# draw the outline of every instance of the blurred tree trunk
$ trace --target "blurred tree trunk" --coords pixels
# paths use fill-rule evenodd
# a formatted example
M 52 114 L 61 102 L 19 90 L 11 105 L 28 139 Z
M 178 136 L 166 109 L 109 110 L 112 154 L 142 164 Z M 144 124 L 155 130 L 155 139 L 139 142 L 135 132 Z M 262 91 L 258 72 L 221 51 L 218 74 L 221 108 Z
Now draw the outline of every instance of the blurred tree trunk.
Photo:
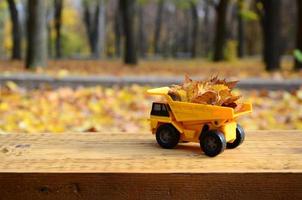
M 239 58 L 243 58 L 244 56 L 244 40 L 245 36 L 244 35 L 245 30 L 244 29 L 244 22 L 242 14 L 244 4 L 244 0 L 238 0 L 237 5 L 237 10 L 238 26 L 237 24 L 238 31 L 237 35 L 238 39 L 237 52 Z
M 55 17 L 54 15 L 55 19 L 54 22 L 56 38 L 55 41 L 55 52 L 56 58 L 61 58 L 62 56 L 62 39 L 61 34 L 62 18 L 63 0 L 56 0 L 54 1 Z
M 220 0 L 217 6 L 216 7 L 216 31 L 214 49 L 214 53 L 213 60 L 216 61 L 220 61 L 224 59 L 224 51 L 226 36 L 226 20 L 227 10 L 229 2 L 229 0 Z
M 46 67 L 47 63 L 47 35 L 46 4 L 47 4 L 46 0 L 28 0 L 28 9 L 27 32 L 27 46 L 26 65 L 25 63 L 26 68 Z
M 12 33 L 13 39 L 12 37 L 13 45 L 11 58 L 14 59 L 20 60 L 21 58 L 21 41 L 22 37 L 20 23 L 18 10 L 17 9 L 16 4 L 14 0 L 7 0 L 7 2 L 9 6 L 10 15 L 12 24 Z
M 51 35 L 52 27 L 50 20 L 48 20 L 47 25 L 47 41 L 48 39 L 47 44 L 47 48 L 48 58 L 52 58 L 53 52 L 52 37 Z
M 84 2 L 84 20 L 86 28 L 90 46 L 91 56 L 94 58 L 100 58 L 100 55 L 103 55 L 105 46 L 105 9 L 106 11 L 105 6 L 104 0 L 98 0 L 96 5 L 91 8 L 89 2 L 85 1 Z
M 164 0 L 159 0 L 158 4 L 156 17 L 155 24 L 154 38 L 153 45 L 155 55 L 160 53 L 160 37 L 162 25 L 163 12 L 164 8 Z
M 119 4 L 122 15 L 123 25 L 123 32 L 125 40 L 124 51 L 124 60 L 125 64 L 128 64 L 133 65 L 137 64 L 137 51 L 135 34 L 134 27 L 134 22 L 135 4 L 135 0 L 119 0 Z
M 52 27 L 53 15 L 53 11 L 54 11 L 52 6 L 48 6 L 51 4 L 47 4 L 46 18 L 47 22 L 47 48 L 48 58 L 53 58 L 54 53 L 52 52 L 54 51 L 53 48 L 54 45 L 52 44 L 54 43 L 52 39 Z
M 115 40 L 115 53 L 117 57 L 120 57 L 121 55 L 121 44 L 122 28 L 122 20 L 121 16 L 122 17 L 120 12 L 119 11 L 119 4 L 117 7 L 117 11 L 115 13 L 114 24 Z
M 280 68 L 281 46 L 280 42 L 281 40 L 281 0 L 261 0 L 261 1 L 263 5 L 263 9 L 261 18 L 263 33 L 264 44 L 263 51 L 263 59 L 266 65 L 266 70 L 270 71 L 275 70 Z
M 209 37 L 208 29 L 209 25 L 209 0 L 205 0 L 204 7 L 204 16 L 203 27 L 204 25 L 203 29 L 202 34 L 203 32 L 203 42 L 202 46 L 204 46 L 204 55 L 207 56 L 208 56 L 209 52 L 210 52 Z
M 186 24 L 182 26 L 180 25 L 175 26 L 173 29 L 173 41 L 171 51 L 171 56 L 174 58 L 178 58 L 181 51 L 184 51 L 184 47 L 186 46 L 186 43 L 183 38 L 185 37 L 183 37 L 187 32 L 188 34 L 187 29 L 185 32 L 184 30 L 186 26 L 184 26 L 189 24 L 187 22 Z M 182 10 L 176 7 L 173 17 L 174 17 L 174 20 L 172 21 L 181 21 L 182 15 Z
M 192 31 L 191 52 L 191 57 L 194 58 L 195 58 L 197 53 L 196 54 L 197 48 L 197 40 L 199 28 L 198 12 L 197 8 L 196 3 L 197 2 L 191 1 L 191 7 L 192 23 Z
M 296 0 L 297 6 L 297 24 L 296 41 L 296 49 L 300 50 L 302 53 L 302 1 L 300 0 Z M 302 68 L 302 63 L 300 62 L 296 59 L 295 62 L 295 69 L 297 70 L 301 70 Z
M 0 12 L 0 44 L 3 44 L 4 40 L 4 28 L 5 20 L 3 16 L 4 14 L 5 13 L 1 14 Z M 0 59 L 4 58 L 5 53 L 4 49 L 4 45 L 0 45 Z
M 188 56 L 191 52 L 191 46 L 192 28 L 191 19 L 192 19 L 191 15 L 191 11 L 188 9 L 183 9 L 185 10 L 180 9 L 179 12 L 184 12 L 184 19 L 186 23 L 185 23 L 181 26 L 180 27 L 180 33 L 181 31 L 180 37 L 178 41 L 177 45 L 179 49 L 179 56 L 183 57 Z
M 103 55 L 105 51 L 106 43 L 106 7 L 105 0 L 99 0 L 99 22 L 98 26 L 99 28 L 99 44 L 98 46 L 100 54 Z
M 139 54 L 141 57 L 145 57 L 146 51 L 147 50 L 146 43 L 146 35 L 144 25 L 144 10 L 142 6 L 139 6 L 138 9 L 138 39 L 139 43 L 138 44 Z

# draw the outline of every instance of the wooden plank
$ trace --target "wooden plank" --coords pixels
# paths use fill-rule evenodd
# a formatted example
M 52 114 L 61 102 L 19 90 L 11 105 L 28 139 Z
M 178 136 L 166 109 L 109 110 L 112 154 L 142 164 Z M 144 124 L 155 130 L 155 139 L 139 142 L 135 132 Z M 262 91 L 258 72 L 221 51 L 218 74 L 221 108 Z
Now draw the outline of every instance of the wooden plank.
M 0 174 L 0 185 L 1 199 L 41 199 L 45 200 L 50 199 L 62 199 L 66 200 L 71 199 L 137 199 L 191 199 L 258 199 L 302 199 L 301 187 L 302 174 L 285 173 L 281 174 L 277 173 L 232 173 L 228 174 L 220 173 L 209 174 L 203 173 L 192 174 L 174 173 L 147 174 L 135 173 L 107 173 L 103 174 L 97 173 L 74 173 L 54 174 L 50 173 L 12 174 Z
M 201 151 L 198 144 L 180 144 L 176 149 L 170 150 L 160 148 L 156 143 L 154 136 L 148 133 L 135 134 L 123 133 L 104 133 L 36 134 L 9 134 L 0 136 L 0 171 L 5 172 L 110 172 L 114 173 L 119 172 L 125 172 L 140 173 L 144 172 L 153 173 L 173 173 L 177 172 L 182 173 L 237 172 L 302 172 L 302 133 L 299 131 L 255 131 L 247 133 L 246 141 L 237 149 L 227 150 L 217 157 L 213 158 L 206 157 Z
M 170 150 L 162 149 L 156 144 L 154 136 L 149 133 L 77 133 L 55 134 L 12 134 L 0 135 L 0 199 L 74 199 L 78 198 L 91 199 L 210 199 L 302 199 L 302 131 L 248 131 L 245 143 L 237 149 L 227 151 L 215 158 L 206 157 L 200 150 L 198 144 L 180 144 L 176 149 Z

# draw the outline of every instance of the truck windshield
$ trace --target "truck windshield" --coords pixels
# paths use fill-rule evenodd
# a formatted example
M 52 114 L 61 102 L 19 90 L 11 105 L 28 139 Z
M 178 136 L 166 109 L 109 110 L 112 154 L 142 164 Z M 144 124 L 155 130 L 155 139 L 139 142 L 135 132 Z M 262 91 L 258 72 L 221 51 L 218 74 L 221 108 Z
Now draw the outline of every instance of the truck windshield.
M 152 108 L 151 115 L 162 116 L 169 116 L 169 111 L 168 113 L 167 105 L 162 103 L 153 103 Z

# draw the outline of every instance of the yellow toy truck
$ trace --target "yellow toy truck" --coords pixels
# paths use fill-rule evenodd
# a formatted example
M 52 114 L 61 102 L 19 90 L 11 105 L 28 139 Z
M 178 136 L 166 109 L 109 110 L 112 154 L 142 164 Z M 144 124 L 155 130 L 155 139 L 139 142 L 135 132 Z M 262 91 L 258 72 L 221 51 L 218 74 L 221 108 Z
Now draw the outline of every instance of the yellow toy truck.
M 160 87 L 162 88 L 151 89 L 147 91 L 148 94 L 155 95 L 160 95 L 164 97 L 166 101 L 160 102 L 153 102 L 152 108 L 150 116 L 150 121 L 152 133 L 156 135 L 157 142 L 161 147 L 169 149 L 176 147 L 179 142 L 198 142 L 203 152 L 208 156 L 213 157 L 223 152 L 225 148 L 233 149 L 239 146 L 244 141 L 245 133 L 243 129 L 236 121 L 237 117 L 252 112 L 252 105 L 249 103 L 244 103 L 238 111 L 236 111 L 232 108 L 228 107 L 191 103 L 186 102 L 174 101 L 168 94 L 170 87 Z

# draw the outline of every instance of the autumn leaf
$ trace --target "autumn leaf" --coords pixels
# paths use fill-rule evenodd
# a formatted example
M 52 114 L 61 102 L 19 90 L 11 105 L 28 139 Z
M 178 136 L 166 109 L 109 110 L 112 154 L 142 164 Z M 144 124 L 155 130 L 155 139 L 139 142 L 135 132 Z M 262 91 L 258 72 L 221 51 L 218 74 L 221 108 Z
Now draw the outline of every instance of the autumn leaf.
M 0 134 L 9 133 L 34 133 L 49 132 L 53 133 L 64 132 L 83 132 L 87 131 L 112 132 L 149 132 L 150 123 L 147 119 L 149 119 L 152 102 L 159 100 L 159 97 L 154 97 L 144 94 L 148 87 L 133 85 L 118 87 L 105 87 L 101 86 L 76 88 L 64 87 L 53 89 L 44 87 L 28 90 L 19 85 L 11 83 L 0 86 Z M 253 103 L 253 113 L 239 118 L 237 122 L 247 129 L 302 129 L 302 87 L 292 92 L 284 91 L 256 90 L 237 90 L 229 88 L 211 87 L 216 84 L 207 81 L 196 81 L 196 97 L 201 98 L 202 102 L 232 107 L 236 106 L 235 112 L 239 112 L 244 105 L 240 104 L 240 99 L 236 100 L 240 94 L 248 101 Z M 171 86 L 171 88 L 175 88 L 180 101 L 188 102 L 186 90 L 180 85 Z M 214 93 L 217 93 L 217 97 L 218 101 L 214 100 Z M 216 83 L 227 85 L 228 81 L 222 83 L 216 81 Z M 203 99 L 207 96 L 206 100 Z
M 191 79 L 187 74 L 185 76 L 183 84 L 179 85 L 174 85 L 170 87 L 169 95 L 171 96 L 173 100 L 179 101 L 196 103 L 223 106 L 231 107 L 235 108 L 237 105 L 236 101 L 241 97 L 233 94 L 232 90 L 236 85 L 239 81 L 231 81 L 229 82 L 224 79 L 220 79 L 216 76 L 209 79 L 205 81 L 195 81 Z
M 208 91 L 200 95 L 196 96 L 194 96 L 191 102 L 195 103 L 206 104 L 215 105 L 216 103 L 218 98 L 216 97 L 218 96 L 216 92 L 210 91 Z

